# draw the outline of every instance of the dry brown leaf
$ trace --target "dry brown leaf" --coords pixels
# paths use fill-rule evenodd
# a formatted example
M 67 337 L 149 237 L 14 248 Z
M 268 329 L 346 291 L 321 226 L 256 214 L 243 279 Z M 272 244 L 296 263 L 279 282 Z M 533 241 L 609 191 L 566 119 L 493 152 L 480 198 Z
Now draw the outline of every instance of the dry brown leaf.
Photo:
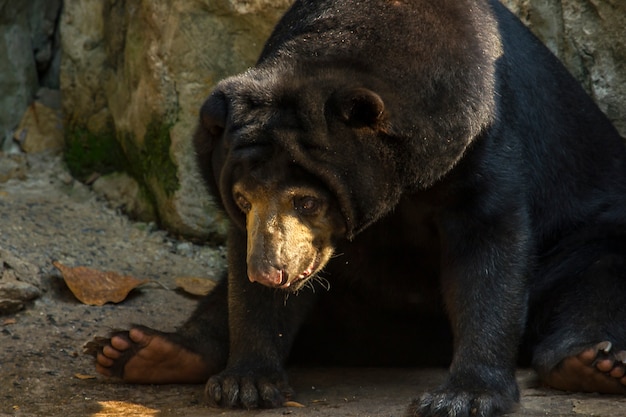
M 285 407 L 290 407 L 301 408 L 305 408 L 306 406 L 298 402 L 294 401 L 287 401 L 283 403 L 284 408 Z
M 89 415 L 92 417 L 110 417 L 114 416 L 137 417 L 148 417 L 160 415 L 162 414 L 159 410 L 146 407 L 142 405 L 131 403 L 133 402 L 117 401 L 97 401 L 99 410 L 93 414 Z
M 131 290 L 150 281 L 146 279 L 140 279 L 130 276 L 121 275 L 114 272 L 105 272 L 85 267 L 68 267 L 63 265 L 58 262 L 53 262 L 54 266 L 61 271 L 63 277 L 67 285 L 76 298 L 85 304 L 90 305 L 101 306 L 108 302 L 117 303 L 123 301 Z
M 9 325 L 16 324 L 17 322 L 18 321 L 14 318 L 8 318 L 3 320 L 3 324 L 4 326 Z
M 96 376 L 83 374 L 77 373 L 74 376 L 78 379 L 84 380 L 95 379 L 96 379 Z
M 195 295 L 201 296 L 206 295 L 211 292 L 214 288 L 218 282 L 206 278 L 190 277 L 179 277 L 175 279 L 176 286 L 182 289 L 186 292 Z

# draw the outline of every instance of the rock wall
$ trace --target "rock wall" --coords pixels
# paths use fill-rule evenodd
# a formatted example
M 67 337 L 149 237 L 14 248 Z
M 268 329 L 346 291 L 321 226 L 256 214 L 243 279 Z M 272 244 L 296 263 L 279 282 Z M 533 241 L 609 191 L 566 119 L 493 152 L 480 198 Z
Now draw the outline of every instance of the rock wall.
M 217 81 L 252 65 L 276 21 L 293 0 L 65 0 L 60 20 L 62 58 L 60 81 L 58 77 L 59 55 L 55 46 L 60 43 L 55 31 L 61 0 L 0 0 L 0 86 L 4 94 L 0 98 L 0 127 L 5 138 L 4 150 L 19 144 L 21 150 L 39 151 L 50 147 L 42 138 L 41 147 L 27 145 L 34 132 L 56 130 L 39 126 L 41 119 L 54 126 L 53 117 L 41 117 L 55 101 L 54 90 L 60 85 L 63 95 L 66 159 L 74 174 L 136 217 L 146 220 L 158 220 L 166 229 L 189 236 L 218 237 L 223 235 L 226 222 L 215 209 L 197 175 L 190 145 L 199 107 Z M 626 137 L 626 0 L 503 0 L 565 63 Z M 0 169 L 4 160 L 12 163 L 5 171 L 14 173 L 15 160 L 0 156 Z M 41 105 L 32 104 L 39 92 Z
M 175 0 L 113 1 L 82 0 L 66 2 L 61 21 L 62 47 L 64 52 L 61 81 L 66 122 L 66 137 L 71 150 L 78 148 L 68 161 L 81 176 L 90 177 L 89 167 L 83 166 L 81 151 L 90 150 L 95 142 L 115 140 L 121 145 L 121 155 L 127 159 L 118 164 L 140 182 L 145 195 L 155 203 L 157 216 L 164 227 L 188 235 L 223 235 L 225 222 L 215 210 L 196 174 L 190 143 L 200 106 L 216 82 L 253 64 L 275 22 L 289 4 L 289 0 L 205 0 L 201 1 Z
M 60 109 L 60 100 L 58 95 L 60 58 L 59 39 L 57 26 L 62 0 L 0 0 L 0 149 L 6 152 L 17 151 L 18 141 L 21 146 L 27 142 L 30 150 L 41 149 L 36 137 L 27 137 L 27 133 L 37 130 L 39 126 L 33 124 L 31 120 L 23 120 L 30 105 L 28 117 L 41 115 L 48 123 L 40 128 L 51 129 L 52 134 L 42 139 L 50 146 L 57 148 L 62 145 L 62 136 L 57 114 Z M 38 130 L 37 135 L 42 136 Z

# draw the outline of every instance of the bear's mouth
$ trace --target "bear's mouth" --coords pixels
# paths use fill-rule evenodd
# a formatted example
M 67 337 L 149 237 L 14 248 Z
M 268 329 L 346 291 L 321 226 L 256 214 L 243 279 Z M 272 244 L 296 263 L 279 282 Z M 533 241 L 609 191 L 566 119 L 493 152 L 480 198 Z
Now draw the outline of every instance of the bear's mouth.
M 293 291 L 297 291 L 312 277 L 317 273 L 321 263 L 321 257 L 319 251 L 311 263 L 306 269 L 293 279 L 291 281 L 286 271 L 284 274 L 279 288 Z

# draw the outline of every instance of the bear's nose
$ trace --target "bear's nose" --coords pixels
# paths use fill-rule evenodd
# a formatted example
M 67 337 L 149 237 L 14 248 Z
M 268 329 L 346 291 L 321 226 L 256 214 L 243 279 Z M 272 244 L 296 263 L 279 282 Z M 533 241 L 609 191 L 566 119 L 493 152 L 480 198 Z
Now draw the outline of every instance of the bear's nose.
M 287 272 L 283 269 L 273 268 L 275 267 L 270 267 L 266 270 L 262 271 L 253 271 L 248 268 L 248 277 L 251 282 L 257 282 L 263 285 L 271 287 L 285 287 L 289 286 L 288 276 Z

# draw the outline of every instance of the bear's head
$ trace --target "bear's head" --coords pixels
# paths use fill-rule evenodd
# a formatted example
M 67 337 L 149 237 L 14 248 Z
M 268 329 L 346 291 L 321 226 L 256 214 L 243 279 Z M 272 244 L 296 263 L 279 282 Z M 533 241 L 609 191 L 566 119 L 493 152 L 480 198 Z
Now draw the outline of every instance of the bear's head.
M 400 184 L 396 180 L 395 164 L 391 155 L 384 155 L 384 150 L 375 145 L 376 136 L 384 134 L 385 120 L 384 104 L 377 94 L 365 88 L 352 86 L 339 89 L 330 88 L 325 79 L 312 84 L 304 80 L 293 79 L 293 83 L 274 84 L 271 77 L 259 78 L 258 74 L 251 72 L 228 79 L 219 84 L 201 109 L 201 122 L 195 138 L 195 145 L 202 174 L 233 222 L 247 233 L 247 266 L 249 279 L 270 286 L 296 291 L 325 266 L 331 256 L 337 239 L 350 238 L 368 219 L 376 211 L 383 212 L 393 207 L 400 195 Z
M 471 140 L 468 132 L 438 132 L 444 139 L 432 137 L 436 128 L 428 121 L 404 116 L 402 96 L 391 94 L 383 83 L 362 73 L 324 68 L 269 70 L 257 67 L 243 74 L 222 81 L 203 105 L 195 143 L 200 169 L 211 190 L 235 224 L 247 233 L 247 266 L 249 279 L 266 285 L 296 290 L 326 265 L 338 239 L 351 239 L 362 230 L 391 211 L 406 191 L 428 187 L 450 170 L 461 156 Z M 412 127 L 420 124 L 424 138 L 401 125 L 409 123 Z

